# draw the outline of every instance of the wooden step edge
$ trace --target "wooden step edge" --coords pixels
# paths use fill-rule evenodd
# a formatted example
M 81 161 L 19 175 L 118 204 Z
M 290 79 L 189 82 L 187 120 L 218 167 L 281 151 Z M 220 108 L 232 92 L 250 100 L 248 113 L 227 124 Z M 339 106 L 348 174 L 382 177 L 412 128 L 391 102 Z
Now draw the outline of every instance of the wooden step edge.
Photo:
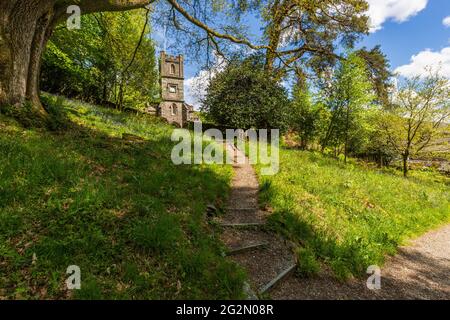
M 259 291 L 259 295 L 262 295 L 266 293 L 272 289 L 295 270 L 297 265 L 298 264 L 294 263 L 290 265 L 280 273 L 273 279 L 268 283 L 262 287 L 261 287 Z
M 267 242 L 261 242 L 257 243 L 249 245 L 244 245 L 236 248 L 230 249 L 228 251 L 228 255 L 233 255 L 248 251 L 256 249 L 260 249 L 261 248 L 266 247 L 270 244 Z
M 267 224 L 264 222 L 255 222 L 253 223 L 220 223 L 220 226 L 225 227 L 238 227 L 236 228 L 243 227 L 257 227 L 264 226 Z

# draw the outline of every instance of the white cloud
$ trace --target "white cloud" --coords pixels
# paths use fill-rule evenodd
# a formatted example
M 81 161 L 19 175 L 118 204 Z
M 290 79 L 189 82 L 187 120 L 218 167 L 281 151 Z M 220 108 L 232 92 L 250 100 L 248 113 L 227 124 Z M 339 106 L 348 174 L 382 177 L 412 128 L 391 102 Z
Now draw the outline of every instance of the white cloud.
M 206 92 L 206 87 L 207 89 L 210 79 L 210 71 L 201 70 L 199 74 L 186 80 L 185 81 L 185 100 L 187 104 L 193 105 L 197 110 L 201 104 L 201 99 L 205 96 Z
M 395 71 L 402 76 L 407 77 L 411 77 L 425 74 L 428 67 L 435 71 L 439 70 L 440 74 L 445 77 L 450 78 L 450 47 L 447 47 L 438 52 L 432 51 L 429 48 L 417 54 L 412 56 L 409 64 L 398 67 Z
M 389 20 L 393 20 L 400 23 L 407 21 L 411 17 L 415 16 L 421 11 L 427 7 L 428 0 L 366 0 L 369 4 L 368 16 L 370 17 L 370 21 L 371 25 L 370 31 L 374 32 L 381 29 L 384 22 Z
M 210 70 L 201 70 L 196 76 L 189 78 L 185 81 L 185 99 L 186 103 L 193 105 L 197 109 L 200 107 L 202 98 L 204 98 L 206 94 L 206 90 L 209 84 L 211 79 L 218 73 L 224 70 L 226 66 L 226 61 L 220 56 L 216 55 L 214 64 Z
M 442 22 L 445 27 L 450 27 L 450 16 L 448 16 L 444 18 Z

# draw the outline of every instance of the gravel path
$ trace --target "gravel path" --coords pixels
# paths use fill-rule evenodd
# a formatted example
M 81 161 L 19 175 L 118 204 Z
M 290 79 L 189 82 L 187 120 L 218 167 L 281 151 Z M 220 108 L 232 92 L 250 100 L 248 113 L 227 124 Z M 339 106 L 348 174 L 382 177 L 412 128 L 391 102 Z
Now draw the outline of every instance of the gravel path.
M 408 246 L 401 247 L 398 254 L 396 256 L 389 258 L 384 268 L 384 284 L 380 293 L 381 298 L 429 299 L 450 299 L 450 224 L 444 227 L 430 232 L 410 242 Z
M 384 266 L 381 270 L 381 290 L 369 290 L 366 286 L 366 280 L 350 280 L 344 283 L 337 281 L 332 277 L 330 272 L 325 272 L 313 279 L 301 279 L 293 277 L 279 286 L 272 294 L 272 298 L 277 299 L 403 299 L 424 299 L 428 300 L 435 299 L 450 299 L 450 224 L 442 228 L 430 232 L 412 241 L 406 246 L 399 248 L 398 254 L 388 258 Z
M 352 279 L 345 282 L 337 281 L 329 270 L 324 269 L 317 277 L 305 279 L 299 278 L 292 274 L 280 282 L 270 293 L 270 297 L 274 299 L 450 299 L 450 225 L 430 232 L 412 241 L 406 246 L 399 248 L 397 255 L 388 258 L 384 266 L 381 270 L 381 290 L 368 290 L 366 284 L 366 279 Z M 258 292 L 262 285 L 268 282 L 287 266 L 294 262 L 291 245 L 278 235 L 257 228 L 253 230 L 243 229 L 225 229 L 222 235 L 222 239 L 230 248 L 247 244 L 254 244 L 262 241 L 270 243 L 262 249 L 247 252 L 230 257 L 247 270 L 251 286 L 254 292 Z M 227 213 L 221 220 L 225 223 L 239 223 L 264 222 L 268 213 L 258 210 L 258 193 L 259 187 L 257 178 L 253 168 L 250 164 L 235 164 L 231 195 L 229 199 Z M 229 144 L 225 144 L 228 153 L 241 152 Z

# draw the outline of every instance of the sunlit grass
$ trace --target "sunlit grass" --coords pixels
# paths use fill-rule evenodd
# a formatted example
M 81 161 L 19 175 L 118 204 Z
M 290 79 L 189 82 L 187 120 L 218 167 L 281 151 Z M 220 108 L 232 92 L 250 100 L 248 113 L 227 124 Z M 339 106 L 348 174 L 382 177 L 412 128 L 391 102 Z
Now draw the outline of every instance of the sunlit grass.
M 260 176 L 262 205 L 270 206 L 275 210 L 271 218 L 272 226 L 315 254 L 316 259 L 332 267 L 338 277 L 344 278 L 350 275 L 361 275 L 369 265 L 382 265 L 385 255 L 395 253 L 397 247 L 409 239 L 446 222 L 450 222 L 450 179 L 435 172 L 412 171 L 410 178 L 406 179 L 401 176 L 401 172 L 394 169 L 380 170 L 363 166 L 353 161 L 346 165 L 342 162 L 319 153 L 305 152 L 294 150 L 280 149 L 281 160 L 279 173 L 274 176 Z M 311 260 L 310 253 L 307 259 Z
M 51 132 L 41 129 L 24 129 L 12 120 L 0 115 L 0 297 L 34 299 L 34 298 L 189 299 L 195 298 L 224 299 L 241 297 L 243 274 L 237 267 L 222 256 L 223 248 L 205 218 L 206 204 L 213 203 L 220 208 L 227 196 L 231 173 L 231 167 L 217 165 L 175 166 L 169 157 L 174 143 L 170 139 L 173 128 L 156 119 L 141 115 L 126 114 L 78 102 L 46 96 L 45 101 L 59 110 L 65 128 Z M 82 273 L 82 291 L 69 291 L 65 289 L 66 269 L 70 265 L 79 265 Z M 128 141 L 122 137 L 123 132 L 141 137 L 143 141 Z

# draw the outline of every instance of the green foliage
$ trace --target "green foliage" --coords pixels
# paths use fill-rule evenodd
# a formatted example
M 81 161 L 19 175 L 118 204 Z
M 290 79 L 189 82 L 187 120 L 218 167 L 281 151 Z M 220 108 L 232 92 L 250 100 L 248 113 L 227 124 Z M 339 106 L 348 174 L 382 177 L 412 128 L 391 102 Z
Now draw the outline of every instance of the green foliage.
M 310 277 L 316 275 L 320 270 L 320 265 L 316 259 L 314 252 L 311 248 L 298 248 L 296 252 L 298 261 L 297 266 L 297 272 L 300 276 L 305 277 Z
M 291 128 L 298 133 L 300 140 L 300 145 L 302 149 L 306 149 L 310 143 L 317 139 L 317 138 L 323 130 L 323 126 L 326 121 L 327 111 L 321 103 L 313 102 L 309 89 L 306 85 L 306 88 L 300 85 L 295 85 L 294 90 L 293 99 L 290 118 Z
M 53 131 L 68 129 L 67 128 L 70 124 L 67 116 L 65 111 L 61 107 L 66 99 L 61 96 L 57 96 L 56 100 L 43 95 L 40 100 L 43 104 L 45 109 L 48 113 L 49 116 L 47 120 L 47 128 Z
M 143 249 L 148 250 L 152 253 L 164 253 L 176 249 L 179 242 L 182 237 L 182 232 L 179 226 L 179 223 L 175 216 L 165 215 L 158 217 L 156 221 L 148 219 L 138 220 L 132 227 L 130 234 L 130 236 L 136 244 Z
M 450 117 L 450 81 L 440 75 L 436 72 L 429 70 L 428 74 L 401 81 L 398 90 L 394 96 L 392 104 L 385 108 L 379 118 L 377 123 L 380 134 L 397 155 L 403 157 L 403 167 L 404 175 L 407 176 L 409 157 L 421 155 L 432 142 L 441 140 L 441 145 L 444 145 L 446 129 L 447 129 L 446 122 Z
M 49 42 L 43 58 L 41 86 L 43 90 L 50 92 L 98 103 L 119 103 L 119 92 L 123 92 L 123 107 L 143 107 L 146 103 L 154 101 L 158 92 L 157 77 L 154 42 L 148 37 L 151 31 L 149 27 L 144 30 L 145 34 L 138 48 L 136 58 L 132 61 L 133 55 L 139 43 L 146 19 L 146 10 L 133 10 L 132 11 L 89 14 L 82 17 L 82 28 L 78 30 L 69 30 L 62 24 L 57 27 Z M 132 62 L 131 66 L 126 68 Z
M 365 167 L 350 160 L 347 165 L 319 153 L 280 149 L 280 172 L 274 176 L 260 176 L 261 185 L 260 200 L 263 205 L 268 205 L 275 210 L 270 219 L 271 225 L 277 230 L 306 249 L 300 253 L 306 266 L 300 266 L 300 270 L 314 270 L 313 257 L 330 266 L 338 278 L 344 278 L 350 275 L 362 276 L 370 265 L 382 265 L 386 254 L 393 254 L 398 246 L 410 238 L 450 221 L 450 179 L 437 173 L 414 171 L 410 179 L 403 179 L 400 172 L 392 169 L 376 170 Z
M 389 90 L 392 89 L 392 85 L 390 82 L 392 75 L 390 71 L 390 64 L 385 54 L 381 51 L 381 47 L 378 45 L 369 51 L 365 47 L 355 52 L 360 58 L 362 58 L 366 65 L 366 67 L 369 73 L 369 78 L 373 86 L 376 93 L 376 99 L 377 103 L 386 106 L 390 105 L 389 96 Z
M 29 101 L 23 102 L 25 103 L 14 105 L 0 105 L 0 114 L 6 115 L 8 117 L 13 118 L 19 122 L 23 126 L 27 128 L 35 127 L 36 128 L 41 128 L 46 126 L 46 122 L 33 106 Z
M 250 0 L 237 2 L 246 2 L 247 6 L 238 6 L 250 10 L 257 10 L 261 20 L 261 27 L 264 32 L 266 43 L 272 50 L 266 50 L 266 67 L 279 75 L 285 73 L 287 68 L 301 68 L 303 72 L 312 71 L 319 74 L 328 67 L 336 63 L 335 53 L 341 44 L 345 47 L 351 47 L 369 28 L 368 18 L 365 14 L 368 8 L 368 3 L 364 0 L 324 0 L 320 1 L 302 0 L 285 0 L 281 1 L 271 0 Z M 282 53 L 278 56 L 274 50 Z M 237 15 L 241 12 L 235 10 Z M 278 57 L 283 58 L 282 63 Z
M 276 128 L 282 131 L 288 128 L 288 116 L 290 105 L 285 89 L 268 74 L 264 70 L 260 57 L 254 56 L 242 61 L 234 61 L 229 64 L 225 70 L 217 75 L 211 82 L 207 90 L 207 94 L 204 103 L 204 110 L 213 121 L 217 124 L 232 128 L 249 129 L 249 128 L 266 129 Z
M 231 174 L 230 166 L 175 166 L 169 157 L 174 144 L 170 139 L 173 128 L 154 118 L 142 115 L 132 115 L 87 104 L 46 95 L 45 100 L 59 109 L 69 120 L 68 129 L 51 132 L 38 129 L 24 129 L 10 118 L 0 115 L 0 223 L 0 294 L 1 298 L 44 299 L 88 298 L 105 299 L 219 299 L 242 298 L 243 272 L 235 265 L 222 256 L 223 249 L 205 219 L 206 205 L 210 203 L 222 204 L 228 191 Z M 76 264 L 82 269 L 82 290 L 70 293 L 64 286 L 67 266 Z M 124 133 L 140 136 L 144 140 L 135 142 L 122 139 Z
M 352 52 L 340 65 L 331 83 L 331 89 L 324 94 L 325 102 L 330 111 L 331 115 L 329 124 L 325 134 L 322 139 L 322 147 L 332 147 L 336 150 L 344 149 L 343 151 L 346 156 L 349 151 L 359 152 L 367 141 L 371 128 L 370 124 L 371 104 L 374 98 L 372 86 L 368 79 L 366 67 L 363 60 Z

